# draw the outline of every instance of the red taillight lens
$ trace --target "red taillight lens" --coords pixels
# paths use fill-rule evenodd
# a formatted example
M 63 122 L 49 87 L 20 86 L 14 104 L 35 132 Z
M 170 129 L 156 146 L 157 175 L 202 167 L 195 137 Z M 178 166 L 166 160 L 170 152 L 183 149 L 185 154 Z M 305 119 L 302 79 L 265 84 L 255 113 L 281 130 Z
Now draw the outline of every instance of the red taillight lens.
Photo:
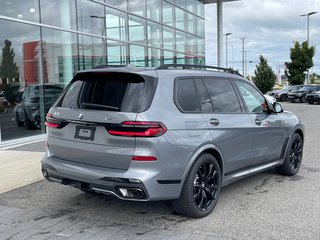
M 68 124 L 66 123 L 62 123 L 61 120 L 54 118 L 52 114 L 48 113 L 46 116 L 46 120 L 45 124 L 47 127 L 54 128 L 62 128 L 66 125 Z
M 157 159 L 156 157 L 152 156 L 133 156 L 132 159 L 134 161 L 156 161 Z
M 126 121 L 122 123 L 121 123 L 120 127 L 117 127 L 117 129 L 107 129 L 109 134 L 118 136 L 137 137 L 155 137 L 163 135 L 167 130 L 167 129 L 163 123 L 159 122 L 130 121 Z

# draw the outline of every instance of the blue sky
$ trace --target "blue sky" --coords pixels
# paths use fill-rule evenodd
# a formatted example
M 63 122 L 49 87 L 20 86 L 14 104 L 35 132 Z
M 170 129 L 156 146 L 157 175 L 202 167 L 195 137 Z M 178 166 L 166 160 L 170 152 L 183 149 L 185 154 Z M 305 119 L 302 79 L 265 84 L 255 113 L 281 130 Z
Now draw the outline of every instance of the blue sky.
M 281 0 L 241 0 L 239 1 L 224 3 L 223 9 L 224 13 L 224 33 L 230 32 L 233 34 L 228 37 L 228 66 L 239 70 L 242 74 L 242 47 L 240 38 L 245 37 L 245 51 L 247 51 L 247 61 L 253 62 L 247 64 L 247 74 L 253 74 L 255 67 L 259 60 L 259 55 L 263 55 L 268 61 L 275 72 L 280 68 L 282 75 L 284 70 L 284 62 L 290 61 L 290 49 L 295 41 L 304 42 L 307 37 L 307 18 L 299 16 L 306 13 L 315 11 L 317 14 L 310 16 L 310 44 L 316 46 L 316 54 L 314 58 L 315 67 L 311 70 L 320 74 L 320 0 L 293 0 L 289 1 Z M 216 30 L 217 26 L 216 19 L 216 4 L 206 4 L 206 49 L 207 65 L 217 65 L 216 48 Z M 225 36 L 224 39 L 224 59 L 223 66 L 225 66 Z

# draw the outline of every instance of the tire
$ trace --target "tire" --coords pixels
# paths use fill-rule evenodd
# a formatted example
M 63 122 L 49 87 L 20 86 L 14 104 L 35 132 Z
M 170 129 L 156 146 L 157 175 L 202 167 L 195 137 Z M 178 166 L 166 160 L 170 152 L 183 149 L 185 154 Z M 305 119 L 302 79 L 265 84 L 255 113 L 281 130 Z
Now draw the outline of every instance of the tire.
M 291 101 L 291 103 L 295 103 L 295 101 Z
M 208 154 L 201 154 L 197 159 L 190 170 L 185 180 L 180 197 L 177 199 L 172 201 L 172 204 L 175 211 L 180 214 L 188 217 L 199 218 L 204 217 L 211 213 L 215 207 L 217 203 L 220 191 L 221 185 L 221 172 L 220 167 L 216 159 L 212 155 Z
M 18 113 L 16 113 L 16 125 L 19 127 L 23 127 L 24 126 L 24 122 L 20 120 L 19 119 Z
M 288 176 L 292 176 L 296 174 L 299 170 L 301 165 L 302 160 L 303 146 L 303 141 L 300 135 L 296 133 L 295 132 L 289 141 L 288 147 L 286 153 L 283 165 L 276 167 L 277 172 L 280 174 Z
M 279 102 L 283 102 L 287 101 L 287 95 L 283 94 L 284 95 L 281 95 L 279 100 L 281 101 Z
M 314 102 L 312 101 L 308 101 L 309 104 L 314 104 Z
M 25 114 L 25 125 L 28 130 L 31 130 L 35 128 L 34 124 L 30 121 L 26 113 Z
M 35 115 L 34 118 L 34 123 L 33 121 L 34 128 L 39 129 L 41 128 L 41 122 L 40 115 Z
M 307 100 L 305 96 L 303 96 L 302 98 L 301 96 L 300 102 L 303 103 L 307 103 Z

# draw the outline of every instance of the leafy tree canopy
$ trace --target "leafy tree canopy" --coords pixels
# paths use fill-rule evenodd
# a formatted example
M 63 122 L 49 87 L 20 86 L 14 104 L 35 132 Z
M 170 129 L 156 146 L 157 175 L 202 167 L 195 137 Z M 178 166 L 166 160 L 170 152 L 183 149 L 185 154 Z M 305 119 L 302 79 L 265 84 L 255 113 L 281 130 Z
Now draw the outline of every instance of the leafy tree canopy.
M 258 87 L 263 94 L 268 93 L 266 92 L 271 91 L 276 81 L 276 76 L 272 69 L 268 64 L 266 59 L 261 55 L 260 56 L 260 61 L 258 65 L 256 65 L 255 76 L 253 79 L 254 84 Z
M 313 66 L 313 58 L 315 54 L 315 47 L 313 46 L 309 46 L 308 42 L 306 41 L 301 44 L 297 41 L 294 43 L 294 47 L 290 49 L 290 56 L 291 62 L 286 62 L 285 64 L 287 69 L 285 72 L 286 77 L 288 78 L 288 82 L 292 85 L 298 85 L 303 84 L 306 76 L 306 72 Z

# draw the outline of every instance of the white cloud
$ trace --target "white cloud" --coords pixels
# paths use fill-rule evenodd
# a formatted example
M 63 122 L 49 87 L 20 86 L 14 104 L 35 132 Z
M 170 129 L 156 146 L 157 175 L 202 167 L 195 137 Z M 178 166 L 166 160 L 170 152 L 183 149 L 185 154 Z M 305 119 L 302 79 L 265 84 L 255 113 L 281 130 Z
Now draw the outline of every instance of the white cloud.
M 254 62 L 247 65 L 248 73 L 252 74 L 258 61 L 260 53 L 268 59 L 269 64 L 273 66 L 274 72 L 278 66 L 283 66 L 284 62 L 290 60 L 290 49 L 296 40 L 301 42 L 306 40 L 307 19 L 298 15 L 314 11 L 320 11 L 320 1 L 316 0 L 293 0 L 289 1 L 281 0 L 240 0 L 240 1 L 224 3 L 223 9 L 224 13 L 224 32 L 233 32 L 228 38 L 229 66 L 233 66 L 242 71 L 242 54 L 241 37 L 246 37 L 245 44 L 245 50 L 248 51 L 247 56 L 248 61 Z M 216 4 L 208 4 L 206 7 L 206 44 L 207 64 L 217 64 L 216 55 Z M 310 16 L 310 44 L 317 46 L 320 42 L 320 29 L 318 28 L 320 20 L 320 13 Z M 319 50 L 314 58 L 315 65 L 314 69 L 320 72 L 320 52 Z M 232 63 L 232 45 L 233 47 L 234 63 Z M 224 39 L 224 49 L 225 47 L 225 37 Z M 225 52 L 223 56 L 225 58 Z

